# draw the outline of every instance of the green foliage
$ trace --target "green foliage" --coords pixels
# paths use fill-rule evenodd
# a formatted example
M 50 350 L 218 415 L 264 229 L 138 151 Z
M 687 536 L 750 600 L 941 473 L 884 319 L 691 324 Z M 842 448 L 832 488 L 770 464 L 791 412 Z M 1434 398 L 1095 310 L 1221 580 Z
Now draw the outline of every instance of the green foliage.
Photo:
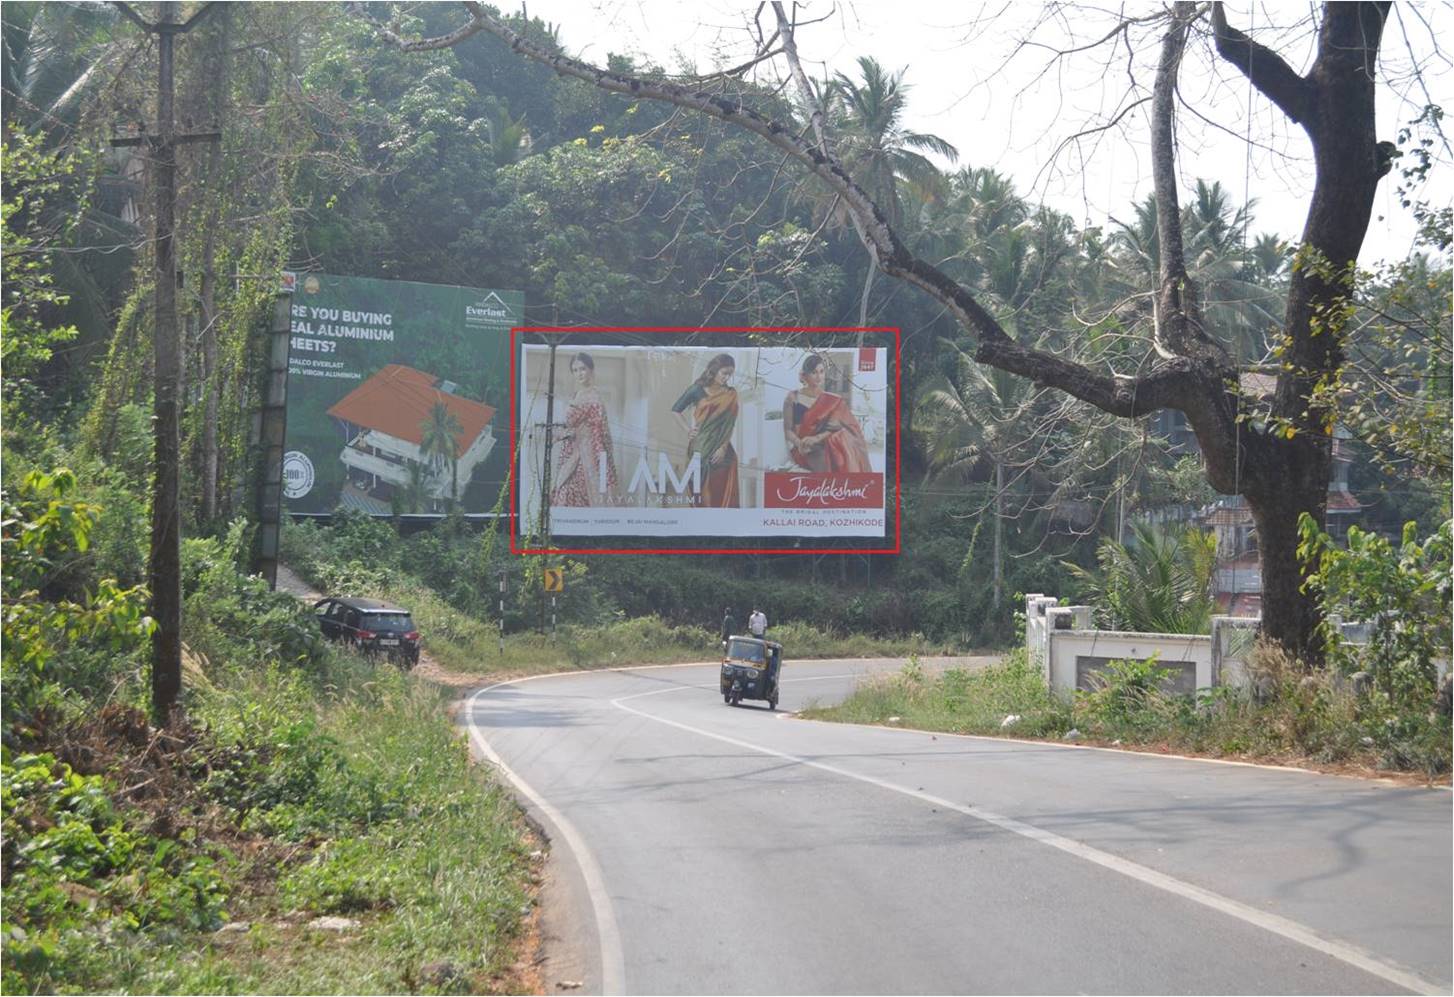
M 1172 670 L 1158 665 L 1154 656 L 1148 659 L 1113 660 L 1094 674 L 1092 690 L 1077 693 L 1075 714 L 1077 722 L 1096 732 L 1117 735 L 1133 732 L 1145 733 L 1161 725 L 1162 716 L 1151 707 L 1159 701 L 1166 702 L 1167 698 L 1161 696 L 1159 687 Z
M 95 960 L 96 939 L 121 932 L 149 935 L 166 926 L 204 932 L 220 926 L 225 895 L 224 877 L 215 861 L 195 848 L 188 832 L 180 841 L 149 835 L 115 807 L 100 776 L 81 776 L 49 754 L 13 755 L 7 747 L 0 762 L 0 795 L 3 799 L 4 862 L 3 977 L 6 992 L 52 992 L 66 986 L 97 986 L 84 975 Z
M 79 692 L 94 694 L 93 683 L 118 661 L 137 657 L 154 626 L 144 613 L 147 595 L 141 587 L 122 589 L 111 579 L 101 579 L 93 589 L 66 598 L 66 573 L 87 550 L 98 512 L 93 506 L 73 499 L 77 479 L 68 469 L 47 474 L 36 471 L 27 474 L 14 495 L 3 494 L 4 610 L 3 620 L 4 736 L 6 741 L 31 733 L 49 707 L 52 711 Z
M 6 395 L 11 394 L 13 381 L 32 373 L 49 359 L 55 346 L 77 336 L 74 326 L 49 327 L 42 317 L 44 308 L 65 304 L 66 294 L 55 285 L 51 259 L 59 233 L 46 229 L 45 214 L 46 202 L 60 194 L 74 166 L 63 153 L 45 150 L 42 136 L 7 128 L 0 149 L 0 172 L 4 177 L 4 191 L 0 203 L 0 217 L 5 235 L 0 252 L 0 278 L 5 288 L 0 313 L 0 362 L 5 370 Z
M 1018 648 L 993 664 L 971 670 L 953 667 L 934 675 L 911 656 L 902 670 L 862 683 L 847 700 L 835 707 L 804 710 L 804 715 L 818 719 L 881 724 L 896 716 L 895 723 L 910 727 L 974 734 L 1008 733 L 1012 736 L 1057 736 L 1071 727 L 1070 708 L 1049 695 L 1042 670 L 1030 664 L 1023 648 Z M 1010 713 L 1020 717 L 1011 729 L 1003 730 L 1000 725 Z
M 1132 525 L 1134 544 L 1124 544 L 1110 538 L 1102 538 L 1097 551 L 1098 569 L 1092 571 L 1072 564 L 1065 565 L 1082 587 L 1079 596 L 1093 605 L 1102 621 L 1110 628 L 1153 633 L 1208 633 L 1214 606 L 1211 596 L 1211 584 L 1215 568 L 1215 537 L 1209 532 L 1190 528 L 1177 532 L 1166 532 L 1146 523 Z
M 364 917 L 360 937 L 344 950 L 268 968 L 255 959 L 213 955 L 213 971 L 231 975 L 233 991 L 356 992 L 414 990 L 421 965 L 446 957 L 472 978 L 500 972 L 510 957 L 510 944 L 526 904 L 527 849 L 508 794 L 482 781 L 464 746 L 438 714 L 443 703 L 436 692 L 392 668 L 341 658 L 333 661 L 324 692 L 298 672 L 239 673 L 204 705 L 202 714 L 214 746 L 206 761 L 212 776 L 202 785 L 208 796 L 240 815 L 245 826 L 300 846 L 304 858 L 280 872 L 276 902 L 281 910 Z M 179 991 L 197 969 L 166 967 Z
M 1450 265 L 1422 253 L 1408 259 L 1352 274 L 1353 291 L 1345 305 L 1356 321 L 1357 348 L 1348 350 L 1349 360 L 1318 383 L 1310 400 L 1330 412 L 1340 425 L 1368 447 L 1368 453 L 1381 467 L 1405 480 L 1411 477 L 1444 484 L 1446 506 L 1454 439 L 1451 415 L 1451 372 L 1454 368 L 1454 340 L 1449 333 L 1454 314 Z M 1309 266 L 1314 273 L 1329 274 L 1334 269 L 1319 261 Z
M 184 639 L 193 650 L 212 657 L 238 661 L 279 661 L 292 665 L 316 664 L 323 652 L 317 622 L 307 608 L 285 593 L 272 591 L 261 577 L 244 574 L 241 568 L 250 555 L 250 532 L 245 522 L 237 519 L 222 538 L 185 538 L 182 545 Z
M 1369 671 L 1391 719 L 1428 710 L 1432 704 L 1437 673 L 1435 659 L 1451 659 L 1451 600 L 1454 596 L 1449 564 L 1454 553 L 1449 520 L 1432 535 L 1420 542 L 1413 522 L 1406 524 L 1399 545 L 1356 527 L 1349 527 L 1346 547 L 1340 547 L 1305 513 L 1299 521 L 1300 539 L 1298 553 L 1307 569 L 1308 585 L 1321 595 L 1327 612 L 1370 624 L 1369 642 L 1360 646 L 1346 641 L 1332 620 L 1324 622 L 1323 635 L 1328 644 L 1330 661 L 1346 675 L 1359 670 Z

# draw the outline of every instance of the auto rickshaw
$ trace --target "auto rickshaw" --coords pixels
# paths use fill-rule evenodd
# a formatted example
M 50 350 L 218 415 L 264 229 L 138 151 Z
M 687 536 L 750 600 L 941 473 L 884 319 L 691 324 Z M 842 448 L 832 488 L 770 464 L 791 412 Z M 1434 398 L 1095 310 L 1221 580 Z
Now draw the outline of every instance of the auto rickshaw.
M 736 706 L 744 699 L 765 700 L 773 711 L 778 705 L 782 646 L 778 643 L 765 639 L 743 636 L 730 636 L 724 644 L 724 652 L 720 672 L 720 690 L 726 704 Z

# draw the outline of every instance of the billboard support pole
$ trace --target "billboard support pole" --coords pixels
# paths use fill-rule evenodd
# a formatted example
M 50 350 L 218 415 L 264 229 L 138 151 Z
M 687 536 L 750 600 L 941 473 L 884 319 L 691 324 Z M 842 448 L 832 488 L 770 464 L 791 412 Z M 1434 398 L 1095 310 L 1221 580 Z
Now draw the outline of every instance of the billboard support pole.
M 267 371 L 260 417 L 261 472 L 258 479 L 257 515 L 258 525 L 254 555 L 254 572 L 262 575 L 271 589 L 276 589 L 282 513 L 283 483 L 282 471 L 286 425 L 287 382 L 289 365 L 292 294 L 279 292 L 274 298 L 267 341 Z
M 551 481 L 554 421 L 554 391 L 556 372 L 556 360 L 559 337 L 555 335 L 546 335 L 549 346 L 549 360 L 546 391 L 546 420 L 544 442 L 544 466 L 542 472 L 541 519 L 540 525 L 544 548 L 548 551 L 551 545 Z M 541 600 L 541 631 L 546 632 L 546 602 L 544 588 L 542 583 Z M 549 567 L 549 553 L 542 555 L 542 569 Z
M 502 569 L 499 573 L 499 608 L 498 631 L 498 645 L 499 653 L 503 657 L 504 649 L 505 610 L 506 578 L 506 572 Z

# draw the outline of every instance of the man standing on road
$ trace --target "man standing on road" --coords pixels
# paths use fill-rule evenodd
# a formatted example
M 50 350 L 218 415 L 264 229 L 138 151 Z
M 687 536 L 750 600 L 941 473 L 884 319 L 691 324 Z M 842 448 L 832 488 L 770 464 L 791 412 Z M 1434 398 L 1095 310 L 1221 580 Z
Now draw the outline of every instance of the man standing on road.
M 724 616 L 721 627 L 721 641 L 725 644 L 732 635 L 736 625 L 735 620 L 731 614 L 729 607 L 724 610 Z
M 755 607 L 748 621 L 749 629 L 753 636 L 760 638 L 764 638 L 767 627 L 767 619 L 760 609 Z

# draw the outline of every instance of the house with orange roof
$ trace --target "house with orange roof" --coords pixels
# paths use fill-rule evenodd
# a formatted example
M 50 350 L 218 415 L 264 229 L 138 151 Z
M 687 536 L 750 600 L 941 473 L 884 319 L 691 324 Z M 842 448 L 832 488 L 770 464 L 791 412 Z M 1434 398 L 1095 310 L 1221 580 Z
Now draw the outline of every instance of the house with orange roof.
M 402 364 L 388 364 L 327 410 L 341 429 L 344 441 L 339 460 L 345 465 L 349 486 L 359 494 L 361 508 L 369 508 L 371 503 L 381 503 L 385 512 L 396 490 L 406 489 L 419 466 L 428 498 L 437 504 L 449 500 L 455 487 L 462 495 L 477 468 L 494 448 L 493 407 L 454 394 L 454 384 Z M 453 452 L 426 451 L 425 442 L 440 405 L 455 424 Z

